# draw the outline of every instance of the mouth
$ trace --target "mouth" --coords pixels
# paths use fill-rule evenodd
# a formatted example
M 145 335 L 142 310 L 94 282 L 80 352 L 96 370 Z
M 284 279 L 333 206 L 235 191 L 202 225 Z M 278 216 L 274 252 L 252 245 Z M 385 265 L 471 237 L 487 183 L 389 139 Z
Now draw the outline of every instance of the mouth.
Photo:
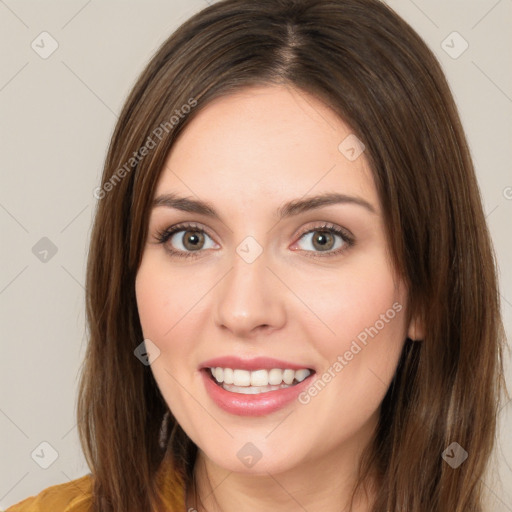
M 260 369 L 252 371 L 218 367 L 206 367 L 201 369 L 205 376 L 212 381 L 219 387 L 229 392 L 250 395 L 261 394 L 293 387 L 315 374 L 313 369 L 306 368 L 295 370 L 274 368 L 269 370 L 265 369 Z

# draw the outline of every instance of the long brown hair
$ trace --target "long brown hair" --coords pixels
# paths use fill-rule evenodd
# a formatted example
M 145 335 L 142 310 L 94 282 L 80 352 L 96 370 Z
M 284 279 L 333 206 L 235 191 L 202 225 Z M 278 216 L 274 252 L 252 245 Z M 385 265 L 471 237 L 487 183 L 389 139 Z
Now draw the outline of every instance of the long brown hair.
M 375 0 L 224 0 L 209 6 L 188 20 L 162 45 L 139 78 L 125 104 L 111 140 L 100 187 L 87 268 L 87 314 L 89 342 L 79 389 L 78 414 L 80 439 L 93 476 L 94 511 L 143 512 L 161 508 L 156 473 L 165 456 L 173 462 L 174 510 L 182 510 L 184 488 L 190 484 L 197 448 L 171 414 L 168 433 L 160 446 L 161 422 L 168 409 L 149 368 L 133 355 L 143 338 L 137 310 L 134 283 L 146 241 L 149 207 L 165 158 L 181 130 L 213 99 L 252 85 L 283 84 L 317 96 L 338 114 L 364 144 L 381 202 L 393 262 L 409 291 L 407 313 L 418 317 L 425 327 L 425 338 L 418 342 L 406 341 L 396 374 L 383 402 L 377 434 L 361 460 L 359 484 L 363 484 L 371 470 L 379 475 L 373 512 L 479 512 L 483 510 L 483 477 L 494 445 L 497 413 L 504 385 L 501 355 L 504 343 L 494 256 L 472 163 L 452 94 L 436 58 L 417 34 L 387 6 Z M 442 452 L 456 441 L 470 456 L 456 470 L 443 460 Z

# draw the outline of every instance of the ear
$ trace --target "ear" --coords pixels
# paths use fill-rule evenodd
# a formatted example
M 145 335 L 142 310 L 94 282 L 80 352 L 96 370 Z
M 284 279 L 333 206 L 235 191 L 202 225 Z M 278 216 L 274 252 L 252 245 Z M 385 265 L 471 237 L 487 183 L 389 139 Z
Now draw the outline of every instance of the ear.
M 408 328 L 407 337 L 414 341 L 420 341 L 424 339 L 425 330 L 422 322 L 416 317 L 411 320 Z

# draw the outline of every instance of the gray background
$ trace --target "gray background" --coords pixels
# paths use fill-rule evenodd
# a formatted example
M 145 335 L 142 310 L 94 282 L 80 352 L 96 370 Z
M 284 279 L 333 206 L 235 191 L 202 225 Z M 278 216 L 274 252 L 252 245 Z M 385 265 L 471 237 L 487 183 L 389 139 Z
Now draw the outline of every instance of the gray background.
M 0 222 L 2 237 L 0 288 L 2 356 L 0 360 L 0 441 L 1 445 L 0 510 L 49 486 L 67 481 L 89 473 L 77 440 L 75 409 L 77 377 L 85 346 L 84 283 L 86 258 L 94 204 L 93 189 L 98 186 L 107 145 L 121 106 L 136 77 L 156 49 L 179 24 L 206 5 L 205 0 L 131 1 L 96 0 L 44 1 L 0 0 L 0 54 L 1 163 Z M 435 1 L 419 0 L 388 1 L 419 32 L 438 57 L 446 73 L 459 107 L 477 170 L 487 217 L 500 266 L 504 321 L 509 335 L 512 329 L 512 246 L 510 232 L 512 208 L 512 116 L 512 91 L 511 52 L 512 0 Z M 485 477 L 494 512 L 512 511 L 512 402 L 501 410 L 495 473 Z M 510 379 L 510 354 L 506 353 L 506 362 Z M 55 52 L 48 56 L 53 44 L 59 44 Z

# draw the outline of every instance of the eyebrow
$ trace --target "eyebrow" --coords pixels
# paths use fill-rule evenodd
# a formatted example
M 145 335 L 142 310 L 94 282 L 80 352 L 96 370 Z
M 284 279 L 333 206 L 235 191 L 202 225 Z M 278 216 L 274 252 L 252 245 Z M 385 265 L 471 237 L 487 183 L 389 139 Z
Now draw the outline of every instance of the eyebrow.
M 365 200 L 359 197 L 336 193 L 327 193 L 294 200 L 287 202 L 276 210 L 280 220 L 329 205 L 340 204 L 352 204 L 360 206 L 372 213 L 377 214 L 375 207 Z M 163 206 L 187 212 L 200 214 L 220 220 L 220 216 L 215 210 L 210 203 L 203 201 L 190 198 L 182 197 L 172 193 L 168 193 L 159 196 L 152 201 L 152 208 Z

